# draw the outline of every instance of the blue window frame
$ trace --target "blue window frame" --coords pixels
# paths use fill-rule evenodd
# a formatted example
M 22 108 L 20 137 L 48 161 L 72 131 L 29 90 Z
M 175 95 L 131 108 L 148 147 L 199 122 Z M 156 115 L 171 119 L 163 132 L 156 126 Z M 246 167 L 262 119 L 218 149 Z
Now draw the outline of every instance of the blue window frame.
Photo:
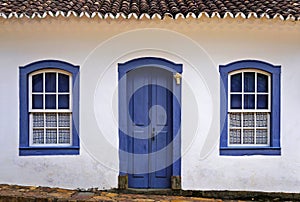
M 219 69 L 221 80 L 220 84 L 221 108 L 221 123 L 220 127 L 221 131 L 220 140 L 220 155 L 229 155 L 233 156 L 250 155 L 281 155 L 280 140 L 280 79 L 281 67 L 272 65 L 263 61 L 251 60 L 244 60 L 231 63 L 227 65 L 220 65 Z
M 20 85 L 20 128 L 19 151 L 19 156 L 38 155 L 74 155 L 79 154 L 79 67 L 62 61 L 50 60 L 45 60 L 32 63 L 28 65 L 19 67 Z

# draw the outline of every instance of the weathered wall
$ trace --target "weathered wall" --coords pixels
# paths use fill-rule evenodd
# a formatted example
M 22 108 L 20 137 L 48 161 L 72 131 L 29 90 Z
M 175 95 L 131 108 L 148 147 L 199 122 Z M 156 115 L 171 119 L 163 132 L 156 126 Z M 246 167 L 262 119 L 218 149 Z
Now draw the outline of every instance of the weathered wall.
M 300 73 L 300 24 L 295 22 L 232 19 L 170 20 L 112 20 L 65 18 L 60 18 L 5 20 L 1 19 L 0 40 L 0 91 L 1 95 L 0 106 L 0 154 L 0 183 L 52 186 L 75 188 L 99 187 L 105 189 L 117 186 L 118 160 L 117 63 L 127 61 L 137 57 L 150 56 L 159 57 L 183 64 L 182 119 L 182 181 L 183 189 L 219 190 L 246 190 L 298 192 L 300 187 L 300 137 L 298 133 L 300 122 L 298 118 L 300 93 L 298 89 Z M 256 59 L 282 66 L 281 113 L 281 134 L 282 156 L 243 156 L 239 157 L 219 156 L 219 82 L 218 65 L 243 59 Z M 53 156 L 23 157 L 18 156 L 19 127 L 19 82 L 18 67 L 42 59 L 57 59 L 81 66 L 80 105 L 80 132 L 81 154 L 77 156 Z

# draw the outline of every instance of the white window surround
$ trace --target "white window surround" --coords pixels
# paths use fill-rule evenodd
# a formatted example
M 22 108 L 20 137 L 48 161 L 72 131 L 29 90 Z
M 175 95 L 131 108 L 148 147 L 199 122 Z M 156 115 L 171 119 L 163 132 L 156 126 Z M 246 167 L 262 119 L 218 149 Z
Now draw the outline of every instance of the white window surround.
M 68 72 L 58 69 L 42 69 L 29 74 L 28 80 L 29 106 L 29 131 L 30 129 L 29 138 L 29 146 L 34 147 L 60 147 L 71 146 L 72 142 L 72 79 L 72 75 Z M 55 82 L 56 80 L 55 88 L 55 92 L 46 92 L 45 88 L 46 78 L 46 73 L 55 73 Z M 43 81 L 42 79 L 43 88 L 42 92 L 33 92 L 32 81 L 33 76 L 37 75 L 42 74 Z M 58 75 L 60 74 L 68 76 L 69 88 L 68 92 L 59 92 Z M 42 95 L 43 107 L 40 109 L 36 109 L 32 106 L 33 100 L 33 95 Z M 64 109 L 59 109 L 59 95 L 66 95 L 69 97 L 68 104 L 68 108 Z M 55 96 L 55 109 L 46 109 L 46 95 Z M 34 139 L 34 130 L 39 137 Z M 37 118 L 40 119 L 39 122 L 34 122 Z
M 228 75 L 228 120 L 228 143 L 226 143 L 230 146 L 240 147 L 259 146 L 264 147 L 270 145 L 270 124 L 271 102 L 271 75 L 264 71 L 256 69 L 243 69 L 230 72 Z M 245 91 L 244 85 L 245 77 L 245 73 L 254 73 L 254 89 L 250 91 Z M 262 75 L 267 76 L 267 84 L 268 88 L 266 92 L 258 92 L 257 85 L 258 87 L 258 74 Z M 231 80 L 232 76 L 241 74 L 241 91 L 236 91 L 232 92 L 231 85 Z M 258 109 L 257 99 L 258 95 L 268 96 L 268 101 L 267 106 L 262 109 Z M 241 96 L 241 109 L 232 108 L 231 99 L 232 94 L 233 95 Z M 254 106 L 250 107 L 244 107 L 244 100 L 245 96 L 254 96 Z

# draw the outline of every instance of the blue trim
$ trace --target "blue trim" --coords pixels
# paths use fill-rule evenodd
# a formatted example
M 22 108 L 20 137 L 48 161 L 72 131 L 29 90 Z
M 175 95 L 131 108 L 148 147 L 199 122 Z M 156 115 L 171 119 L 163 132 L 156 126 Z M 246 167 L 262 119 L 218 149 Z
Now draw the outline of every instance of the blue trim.
M 126 106 L 126 100 L 127 90 L 126 73 L 132 70 L 144 67 L 156 67 L 161 68 L 173 73 L 182 73 L 182 64 L 176 64 L 172 62 L 165 59 L 152 57 L 144 57 L 142 58 L 137 58 L 124 63 L 119 63 L 118 65 L 119 93 L 119 126 L 125 129 L 127 128 L 127 121 L 126 110 L 128 106 Z M 179 159 L 172 164 L 172 176 L 181 176 L 181 133 L 180 131 L 181 125 L 181 85 L 175 84 L 175 78 L 173 81 L 173 106 L 179 106 L 179 108 L 174 108 L 172 113 L 173 119 L 173 131 L 179 131 L 178 133 L 179 137 L 176 137 L 176 141 L 173 142 L 173 157 L 180 157 Z M 128 150 L 128 139 L 126 134 L 119 130 L 119 175 L 122 176 L 128 175 L 128 168 L 129 170 L 128 161 L 128 156 L 126 152 L 123 152 Z M 173 141 L 175 138 L 176 134 L 173 133 Z M 120 79 L 124 79 L 124 81 L 120 83 Z
M 255 60 L 243 60 L 224 65 L 220 65 L 219 68 L 220 76 L 221 80 L 220 85 L 220 110 L 220 124 L 221 128 L 220 143 L 220 155 L 240 156 L 243 155 L 281 155 L 280 140 L 280 102 L 281 86 L 280 82 L 281 66 L 275 66 L 266 62 Z M 249 68 L 262 70 L 271 74 L 272 95 L 271 102 L 271 114 L 270 143 L 270 147 L 264 147 L 243 148 L 229 147 L 228 145 L 228 133 L 227 135 L 228 127 L 228 119 L 227 115 L 228 111 L 228 74 L 233 71 L 238 70 L 245 69 Z
M 165 59 L 152 57 L 142 57 L 144 58 L 140 58 L 134 59 L 125 63 L 120 63 L 118 64 L 119 80 L 129 71 L 139 68 L 153 66 L 157 67 L 176 73 L 176 72 L 181 73 L 182 73 L 182 65 L 180 64 L 176 64 L 172 62 Z
M 54 147 L 27 147 L 23 148 L 19 148 L 19 152 L 20 156 L 25 156 L 42 155 L 78 155 L 79 153 L 79 147 L 58 147 L 60 148 Z
M 69 63 L 61 61 L 55 60 L 44 60 L 32 63 L 25 66 L 19 66 L 19 73 L 20 81 L 19 85 L 20 93 L 19 91 L 20 101 L 20 119 L 19 117 L 20 126 L 19 130 L 20 135 L 19 144 L 19 156 L 40 155 L 74 155 L 79 154 L 79 81 L 79 66 L 75 66 Z M 29 128 L 28 89 L 28 78 L 29 74 L 35 71 L 44 69 L 53 68 L 63 70 L 68 72 L 72 74 L 73 89 L 72 90 L 72 118 L 73 116 L 72 125 L 72 138 L 73 142 L 71 147 L 29 147 Z
M 220 155 L 235 156 L 253 155 L 281 155 L 281 148 L 271 147 L 253 148 L 238 148 L 227 147 L 223 148 L 220 148 Z

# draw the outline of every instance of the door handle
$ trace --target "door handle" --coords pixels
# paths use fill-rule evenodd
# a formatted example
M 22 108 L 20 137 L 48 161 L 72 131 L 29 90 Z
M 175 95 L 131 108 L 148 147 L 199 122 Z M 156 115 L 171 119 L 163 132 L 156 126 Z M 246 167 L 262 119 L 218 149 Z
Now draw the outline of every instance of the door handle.
M 151 138 L 153 142 L 155 139 L 155 134 L 156 136 L 155 132 L 155 128 L 153 128 L 152 131 Z

